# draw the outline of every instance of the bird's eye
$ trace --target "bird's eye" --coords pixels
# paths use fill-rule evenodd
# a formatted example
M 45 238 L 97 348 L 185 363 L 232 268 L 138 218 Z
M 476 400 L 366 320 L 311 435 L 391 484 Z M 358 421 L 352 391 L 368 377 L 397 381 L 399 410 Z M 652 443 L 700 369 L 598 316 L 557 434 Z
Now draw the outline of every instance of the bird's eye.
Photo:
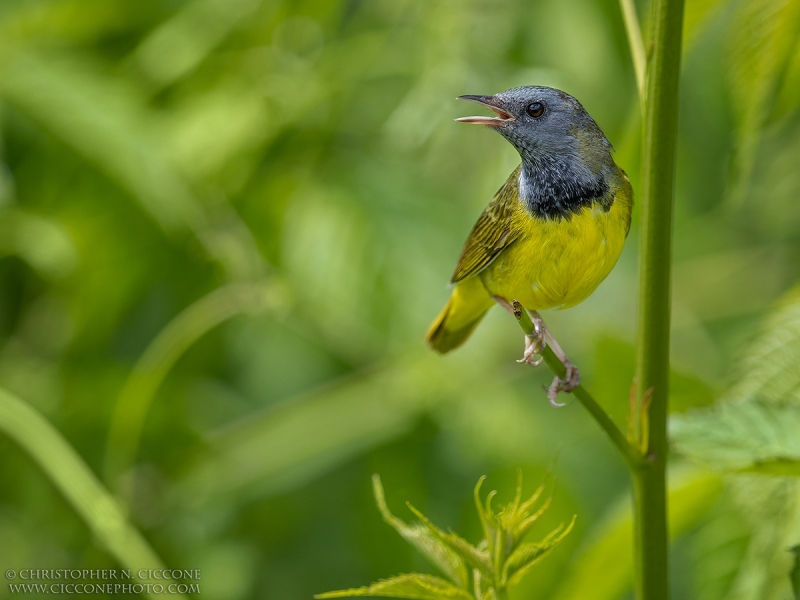
M 545 108 L 543 104 L 539 102 L 535 102 L 530 104 L 526 107 L 526 111 L 528 115 L 534 118 L 538 118 L 542 116 L 544 112 Z

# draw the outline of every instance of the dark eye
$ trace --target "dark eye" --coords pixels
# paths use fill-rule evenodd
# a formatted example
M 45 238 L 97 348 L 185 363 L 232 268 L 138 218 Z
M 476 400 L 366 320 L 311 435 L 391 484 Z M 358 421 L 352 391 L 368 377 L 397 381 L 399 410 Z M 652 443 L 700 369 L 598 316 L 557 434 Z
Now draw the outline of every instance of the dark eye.
M 535 102 L 530 104 L 526 107 L 526 111 L 528 115 L 534 118 L 538 118 L 542 116 L 544 112 L 545 108 L 543 104 L 539 102 Z

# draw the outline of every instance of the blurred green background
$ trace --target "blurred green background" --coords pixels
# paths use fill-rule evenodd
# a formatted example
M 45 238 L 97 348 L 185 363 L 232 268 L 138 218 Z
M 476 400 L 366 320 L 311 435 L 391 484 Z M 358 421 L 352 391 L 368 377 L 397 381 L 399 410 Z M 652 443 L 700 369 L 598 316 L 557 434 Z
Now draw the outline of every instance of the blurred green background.
M 516 322 L 496 308 L 462 350 L 443 358 L 428 353 L 421 338 L 449 294 L 445 284 L 473 221 L 519 160 L 511 146 L 493 133 L 452 123 L 473 109 L 453 100 L 458 94 L 487 94 L 524 84 L 551 85 L 575 95 L 603 128 L 638 190 L 641 127 L 635 81 L 619 6 L 615 0 L 513 0 L 325 0 L 2 0 L 0 18 L 0 387 L 32 407 L 56 428 L 113 496 L 165 565 L 201 570 L 204 597 L 294 600 L 406 571 L 433 571 L 382 521 L 371 496 L 370 475 L 381 473 L 391 510 L 408 520 L 407 499 L 443 528 L 451 527 L 475 542 L 481 535 L 470 494 L 480 474 L 508 501 L 519 465 L 531 491 L 551 464 L 558 483 L 555 500 L 534 537 L 579 514 L 575 531 L 517 588 L 514 598 L 628 598 L 624 517 L 629 495 L 625 466 L 581 407 L 550 408 L 541 387 L 551 376 L 515 363 L 524 346 Z M 673 411 L 710 405 L 736 380 L 764 315 L 800 277 L 800 3 L 796 0 L 687 0 L 674 249 Z M 120 568 L 107 544 L 75 509 L 11 433 L 0 438 L 0 567 L 7 568 Z M 729 480 L 721 495 L 717 477 L 676 459 L 678 526 L 673 559 L 675 599 L 769 598 L 745 582 L 761 525 L 750 525 Z M 595 394 L 624 429 L 634 357 L 637 214 L 620 264 L 591 298 L 577 308 L 544 316 Z M 800 494 L 787 483 L 790 521 L 800 528 Z M 58 457 L 49 437 L 16 435 Z M 649 4 L 637 5 L 646 35 Z

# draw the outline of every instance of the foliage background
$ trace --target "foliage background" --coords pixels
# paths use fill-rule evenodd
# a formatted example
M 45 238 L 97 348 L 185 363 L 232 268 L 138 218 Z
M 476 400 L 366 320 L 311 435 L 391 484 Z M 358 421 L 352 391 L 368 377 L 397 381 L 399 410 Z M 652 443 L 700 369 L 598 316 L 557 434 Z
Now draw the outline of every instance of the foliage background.
M 124 0 L 3 0 L 0 11 L 0 385 L 49 420 L 120 502 L 156 553 L 171 567 L 201 569 L 203 593 L 215 598 L 301 598 L 427 567 L 381 520 L 371 498 L 370 474 L 381 472 L 392 511 L 408 518 L 401 501 L 410 500 L 438 524 L 479 538 L 470 492 L 481 473 L 508 497 L 519 465 L 533 490 L 556 455 L 557 495 L 540 531 L 579 514 L 576 530 L 515 591 L 525 598 L 625 598 L 629 591 L 628 483 L 623 463 L 578 406 L 552 410 L 540 388 L 549 376 L 513 363 L 523 349 L 516 323 L 496 309 L 465 348 L 443 359 L 428 354 L 420 338 L 450 292 L 444 286 L 470 225 L 518 160 L 512 148 L 496 135 L 451 123 L 472 109 L 451 98 L 532 83 L 559 87 L 579 98 L 617 148 L 617 160 L 638 183 L 640 126 L 634 77 L 618 4 L 612 0 L 416 1 Z M 690 0 L 687 4 L 675 234 L 672 406 L 681 456 L 675 459 L 673 571 L 675 598 L 786 598 L 790 543 L 800 541 L 800 500 L 794 478 L 760 473 L 723 478 L 694 464 L 742 472 L 785 458 L 790 476 L 799 455 L 800 421 L 785 416 L 800 405 L 798 296 L 788 293 L 774 317 L 762 319 L 800 277 L 800 39 L 800 3 L 796 0 Z M 0 440 L 0 565 L 6 568 L 115 568 L 116 560 L 31 456 L 9 435 Z M 635 225 L 617 269 L 583 306 L 545 316 L 594 393 L 623 426 L 633 365 L 637 230 Z M 647 2 L 637 5 L 647 32 Z

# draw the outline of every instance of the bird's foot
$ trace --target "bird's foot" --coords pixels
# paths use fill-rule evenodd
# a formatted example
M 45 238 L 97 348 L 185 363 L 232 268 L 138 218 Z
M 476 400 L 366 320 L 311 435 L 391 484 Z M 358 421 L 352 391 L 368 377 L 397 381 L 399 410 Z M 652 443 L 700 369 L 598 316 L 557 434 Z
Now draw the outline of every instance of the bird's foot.
M 548 399 L 551 405 L 555 407 L 563 407 L 567 403 L 559 403 L 557 400 L 559 392 L 571 392 L 580 385 L 580 376 L 579 369 L 568 360 L 565 357 L 562 361 L 566 369 L 565 377 L 561 378 L 556 376 L 548 389 L 546 389 Z
M 521 363 L 527 363 L 532 366 L 539 366 L 544 360 L 543 353 L 545 349 L 549 347 L 565 368 L 566 372 L 563 378 L 556 376 L 549 388 L 545 387 L 550 404 L 555 407 L 562 407 L 567 404 L 557 402 L 558 394 L 562 392 L 571 392 L 580 385 L 580 374 L 578 368 L 568 360 L 563 350 L 545 325 L 543 319 L 537 311 L 529 311 L 533 327 L 533 332 L 525 336 L 525 351 L 522 359 L 516 362 Z M 516 317 L 521 318 L 518 312 L 525 309 L 515 300 L 513 307 L 504 301 L 500 304 L 511 310 Z
M 546 330 L 542 319 L 537 315 L 532 318 L 534 328 L 534 332 L 525 336 L 525 351 L 522 359 L 517 360 L 518 363 L 526 363 L 531 366 L 535 367 L 541 364 L 543 360 L 542 353 L 547 346 L 546 337 Z

